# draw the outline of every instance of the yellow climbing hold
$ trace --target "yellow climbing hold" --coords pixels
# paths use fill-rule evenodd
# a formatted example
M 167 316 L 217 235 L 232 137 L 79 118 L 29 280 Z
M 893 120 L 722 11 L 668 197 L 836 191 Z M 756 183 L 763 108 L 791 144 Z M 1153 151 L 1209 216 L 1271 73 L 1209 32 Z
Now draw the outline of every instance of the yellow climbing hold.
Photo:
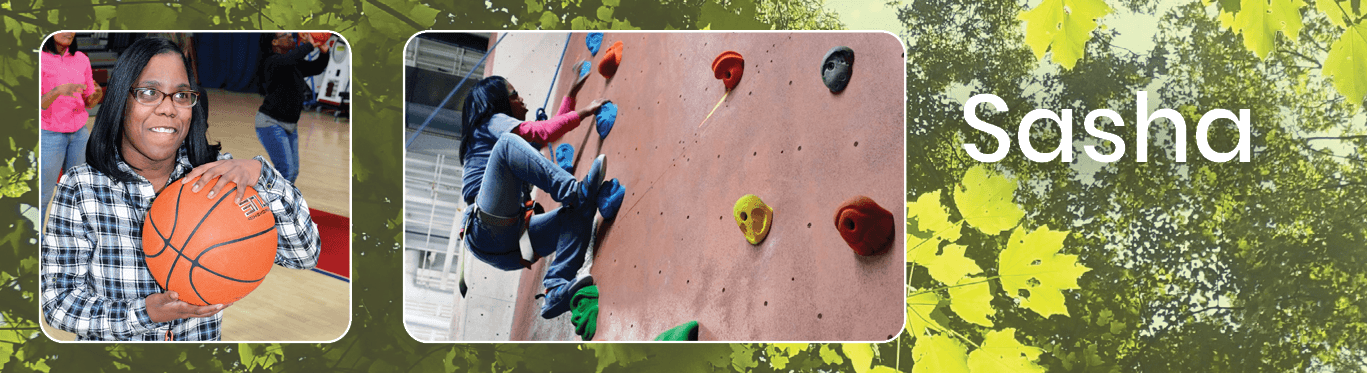
M 773 209 L 764 203 L 759 197 L 748 193 L 737 201 L 733 209 L 733 214 L 739 227 L 745 236 L 747 241 L 752 244 L 759 244 L 767 237 L 773 217 Z

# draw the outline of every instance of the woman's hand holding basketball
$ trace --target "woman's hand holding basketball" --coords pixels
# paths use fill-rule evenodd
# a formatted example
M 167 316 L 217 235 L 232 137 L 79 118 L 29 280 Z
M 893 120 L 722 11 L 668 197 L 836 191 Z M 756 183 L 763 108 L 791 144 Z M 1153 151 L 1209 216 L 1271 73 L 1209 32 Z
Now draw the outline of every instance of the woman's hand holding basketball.
M 196 306 L 178 299 L 178 294 L 172 290 L 166 292 L 149 295 L 145 300 L 148 316 L 153 322 L 164 322 L 193 317 L 197 318 L 213 316 L 232 304 L 222 304 L 203 306 Z
M 214 198 L 230 181 L 238 186 L 235 202 L 240 202 L 245 194 L 245 189 L 256 185 L 263 167 L 266 167 L 262 162 L 252 159 L 228 159 L 208 163 L 195 168 L 182 179 L 182 184 L 187 183 L 199 176 L 191 191 L 197 193 L 217 176 L 218 180 L 207 195 L 207 198 Z
M 314 38 L 312 34 L 303 34 L 302 37 L 307 37 L 309 42 L 316 48 L 320 50 L 321 52 L 326 53 L 329 51 L 329 46 L 327 40 L 320 41 Z

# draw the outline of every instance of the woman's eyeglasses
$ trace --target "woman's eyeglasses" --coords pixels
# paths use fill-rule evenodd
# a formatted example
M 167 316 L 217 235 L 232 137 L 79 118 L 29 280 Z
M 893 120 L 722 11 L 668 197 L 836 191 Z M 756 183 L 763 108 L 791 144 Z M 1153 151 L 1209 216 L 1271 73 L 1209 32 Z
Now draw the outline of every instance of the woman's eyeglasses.
M 194 91 L 178 91 L 169 93 L 163 92 L 153 88 L 147 88 L 134 88 L 130 90 L 132 95 L 137 102 L 146 105 L 157 105 L 161 103 L 165 97 L 169 96 L 174 106 L 185 108 L 193 107 L 197 102 L 199 93 Z

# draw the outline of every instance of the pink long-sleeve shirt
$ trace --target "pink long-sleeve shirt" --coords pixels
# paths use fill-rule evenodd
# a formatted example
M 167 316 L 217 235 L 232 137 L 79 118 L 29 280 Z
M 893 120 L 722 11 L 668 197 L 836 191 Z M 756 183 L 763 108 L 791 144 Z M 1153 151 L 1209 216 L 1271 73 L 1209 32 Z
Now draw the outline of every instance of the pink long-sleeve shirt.
M 557 139 L 577 127 L 582 119 L 574 109 L 575 100 L 570 96 L 566 96 L 563 100 L 556 115 L 544 121 L 528 121 L 521 123 L 513 132 L 532 143 L 545 144 Z
M 66 133 L 74 132 L 86 124 L 89 116 L 84 99 L 94 94 L 96 88 L 89 59 L 83 52 L 77 52 L 73 55 L 57 55 L 40 51 L 41 87 L 41 94 L 45 94 L 63 84 L 73 83 L 87 85 L 80 98 L 67 95 L 60 96 L 46 109 L 40 112 L 40 127 L 44 130 Z

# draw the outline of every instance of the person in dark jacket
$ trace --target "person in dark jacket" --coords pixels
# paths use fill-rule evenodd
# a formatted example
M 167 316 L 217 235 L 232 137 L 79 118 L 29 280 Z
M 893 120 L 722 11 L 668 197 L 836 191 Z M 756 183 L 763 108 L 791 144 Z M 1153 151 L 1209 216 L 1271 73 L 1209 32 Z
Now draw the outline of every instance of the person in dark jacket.
M 255 118 L 257 135 L 270 157 L 274 167 L 293 184 L 299 173 L 299 158 L 297 124 L 309 89 L 303 77 L 321 74 L 327 68 L 329 47 L 326 42 L 318 41 L 308 35 L 302 35 L 308 43 L 297 43 L 298 34 L 290 33 L 275 33 L 274 38 L 270 40 L 271 54 L 265 58 L 260 67 L 261 83 L 265 96 Z M 305 59 L 315 48 L 323 52 L 315 60 L 309 61 Z

